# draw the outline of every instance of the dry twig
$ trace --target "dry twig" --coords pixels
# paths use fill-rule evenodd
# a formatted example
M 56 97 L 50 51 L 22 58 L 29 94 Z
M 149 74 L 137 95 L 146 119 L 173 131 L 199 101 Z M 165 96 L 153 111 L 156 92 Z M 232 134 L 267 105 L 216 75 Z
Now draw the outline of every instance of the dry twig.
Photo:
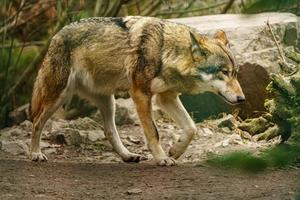
M 28 42 L 21 44 L 15 44 L 12 46 L 9 44 L 4 44 L 0 46 L 0 49 L 11 48 L 17 48 L 31 46 L 44 46 L 46 43 L 43 41 L 30 41 L 32 42 Z
M 224 8 L 221 13 L 224 14 L 228 12 L 228 11 L 232 6 L 235 0 L 230 0 L 226 6 Z
M 288 76 L 295 74 L 298 70 L 293 67 L 291 67 L 291 65 L 286 61 L 284 53 L 279 43 L 279 42 L 276 37 L 269 22 L 269 19 L 266 23 L 272 36 L 272 38 L 275 43 L 279 53 L 281 60 L 281 65 L 282 69 L 286 72 L 289 72 Z
M 219 3 L 209 6 L 201 8 L 186 10 L 177 10 L 170 12 L 163 12 L 156 14 L 156 16 L 167 15 L 176 14 L 180 14 L 189 13 L 203 11 L 214 8 L 222 6 L 226 4 L 226 2 L 222 2 L 220 3 Z
M 43 60 L 46 53 L 52 37 L 58 32 L 65 23 L 65 22 L 68 18 L 68 14 L 66 10 L 64 13 L 63 11 L 61 18 L 57 23 L 52 34 L 51 34 L 50 38 L 42 49 L 40 53 L 35 59 L 26 69 L 20 77 L 16 82 L 10 89 L 7 93 L 7 94 L 2 96 L 1 101 L 4 102 L 14 94 L 16 90 L 32 73 L 36 71 Z M 74 1 L 73 0 L 70 0 L 68 5 L 72 5 Z

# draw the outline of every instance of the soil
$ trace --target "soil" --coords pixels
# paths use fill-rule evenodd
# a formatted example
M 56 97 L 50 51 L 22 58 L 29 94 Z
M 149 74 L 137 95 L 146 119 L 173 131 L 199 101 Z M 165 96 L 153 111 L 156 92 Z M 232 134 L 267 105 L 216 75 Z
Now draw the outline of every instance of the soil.
M 144 142 L 141 127 L 137 125 L 124 125 L 118 127 L 122 141 L 130 151 L 141 154 L 145 159 L 139 164 L 129 164 L 122 162 L 120 158 L 113 150 L 110 144 L 105 138 L 100 126 L 88 118 L 71 121 L 50 121 L 45 129 L 42 140 L 42 150 L 48 157 L 49 161 L 45 163 L 36 163 L 28 160 L 28 151 L 32 124 L 26 121 L 20 125 L 0 130 L 0 200 L 13 199 L 99 199 L 172 199 L 239 200 L 257 199 L 262 200 L 296 200 L 299 186 L 300 170 L 295 168 L 281 169 L 269 169 L 257 174 L 249 174 L 236 171 L 230 171 L 206 165 L 204 160 L 211 154 L 222 154 L 226 152 L 243 150 L 258 153 L 276 144 L 278 140 L 256 142 L 251 139 L 245 139 L 236 131 L 228 131 L 215 125 L 214 121 L 202 123 L 197 125 L 199 132 L 195 137 L 186 152 L 178 161 L 178 165 L 173 167 L 160 167 L 155 165 L 151 159 L 152 157 Z M 163 148 L 167 151 L 177 139 L 180 131 L 174 124 L 158 121 L 157 125 L 160 131 L 160 138 Z M 63 136 L 67 143 L 62 143 L 57 135 Z
M 171 167 L 160 167 L 148 162 L 137 164 L 115 163 L 103 164 L 105 163 L 71 162 L 62 161 L 58 162 L 37 163 L 26 160 L 15 160 L 0 153 L 0 199 L 4 200 L 9 199 L 84 199 L 200 199 L 211 200 L 215 199 L 232 200 L 248 199 L 271 200 L 289 200 L 296 199 L 297 190 L 299 185 L 299 177 L 300 173 L 299 169 L 271 170 L 256 174 L 249 174 L 218 169 L 210 166 L 186 164 L 181 164 Z

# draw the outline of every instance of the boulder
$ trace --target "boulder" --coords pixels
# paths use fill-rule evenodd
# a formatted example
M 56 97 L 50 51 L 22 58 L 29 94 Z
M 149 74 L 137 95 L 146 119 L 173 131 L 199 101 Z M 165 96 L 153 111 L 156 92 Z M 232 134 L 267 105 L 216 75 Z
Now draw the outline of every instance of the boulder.
M 116 100 L 116 115 L 115 120 L 117 125 L 131 124 L 135 124 L 138 123 L 138 118 L 133 101 L 131 98 L 126 99 L 122 98 L 120 98 Z
M 116 98 L 116 106 L 115 121 L 117 125 L 135 124 L 139 124 L 138 116 L 135 109 L 135 106 L 131 98 L 126 99 L 122 98 L 118 98 L 117 100 Z M 103 121 L 102 115 L 101 115 L 100 111 L 97 111 L 96 113 L 91 116 L 91 118 L 98 122 L 102 123 Z
M 253 117 L 253 111 L 265 111 L 264 103 L 266 98 L 270 97 L 267 93 L 266 88 L 267 86 L 270 82 L 269 74 L 268 73 L 262 66 L 248 63 L 246 63 L 240 67 L 238 78 L 240 84 L 243 89 L 244 95 L 245 93 L 246 100 L 244 103 L 237 106 L 233 106 L 231 107 L 232 109 L 239 108 L 240 112 L 239 115 L 244 119 L 251 117 Z
M 65 121 L 67 120 L 62 120 L 52 121 L 52 128 L 49 135 L 50 137 L 47 139 L 51 139 L 60 144 L 66 143 L 68 145 L 81 146 L 79 145 L 83 143 L 93 142 L 104 139 L 105 138 L 103 128 L 100 124 L 95 121 L 94 120 L 87 117 L 83 117 L 85 118 L 79 118 L 75 120 Z
M 292 46 L 299 47 L 298 41 L 300 37 L 299 24 L 299 20 L 296 15 L 289 13 L 277 13 L 244 14 L 237 14 L 215 15 L 174 19 L 170 20 L 176 22 L 185 24 L 195 28 L 201 33 L 206 35 L 211 36 L 219 29 L 224 30 L 228 36 L 232 50 L 236 56 L 237 61 L 241 65 L 247 63 L 260 65 L 269 72 L 276 72 L 281 71 L 277 62 L 279 54 L 266 26 L 268 20 L 281 43 L 287 46 Z
M 0 141 L 0 146 L 2 151 L 9 153 L 13 155 L 28 155 L 29 153 L 29 148 L 26 143 L 22 140 L 10 141 L 9 141 L 4 140 Z
M 181 98 L 189 112 L 195 113 L 196 120 L 201 121 L 208 116 L 217 114 L 222 112 L 226 112 L 237 108 L 243 110 L 240 113 L 242 118 L 252 117 L 253 111 L 264 111 L 264 101 L 267 96 L 265 89 L 266 85 L 270 82 L 269 73 L 280 73 L 280 67 L 278 63 L 279 59 L 279 54 L 275 44 L 269 32 L 266 22 L 269 21 L 270 25 L 277 36 L 278 41 L 282 44 L 286 51 L 293 50 L 295 47 L 300 48 L 300 21 L 298 17 L 290 13 L 263 13 L 250 15 L 238 14 L 214 15 L 183 18 L 177 19 L 169 19 L 172 21 L 185 24 L 195 28 L 201 33 L 210 37 L 219 29 L 224 30 L 229 38 L 231 48 L 235 56 L 240 67 L 238 77 L 246 97 L 246 101 L 244 105 L 238 106 L 230 106 L 223 102 L 220 98 L 213 94 L 206 93 L 191 97 L 185 94 Z
M 28 119 L 29 119 L 29 103 L 24 105 L 23 105 L 10 112 L 8 115 L 8 125 L 14 125 L 19 124 L 24 121 Z
M 215 122 L 219 128 L 228 128 L 230 130 L 234 130 L 236 126 L 237 122 L 233 115 L 229 114 L 230 115 L 225 116 L 222 118 L 215 121 Z

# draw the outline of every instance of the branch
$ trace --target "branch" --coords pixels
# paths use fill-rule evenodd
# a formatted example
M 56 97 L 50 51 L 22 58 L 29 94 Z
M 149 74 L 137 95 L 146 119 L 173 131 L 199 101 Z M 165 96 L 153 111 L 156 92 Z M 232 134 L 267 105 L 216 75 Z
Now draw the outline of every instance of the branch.
M 273 40 L 275 43 L 279 52 L 281 58 L 284 63 L 286 63 L 286 62 L 283 51 L 279 44 L 278 40 L 277 40 L 275 35 L 269 22 L 269 21 L 268 19 L 267 23 L 266 23 L 272 36 Z
M 123 3 L 123 1 L 121 0 L 114 0 L 116 1 L 111 1 L 113 2 L 111 7 L 110 8 L 105 14 L 106 17 L 113 17 L 117 16 L 117 15 L 119 12 Z
M 44 57 L 46 54 L 51 41 L 51 39 L 61 28 L 64 25 L 68 18 L 68 14 L 66 10 L 65 12 L 62 13 L 61 20 L 58 21 L 52 33 L 49 38 L 50 38 L 42 49 L 40 53 L 35 59 L 26 69 L 21 76 L 16 82 L 10 89 L 7 93 L 7 94 L 2 96 L 1 101 L 4 102 L 8 100 L 14 93 L 17 88 L 34 72 L 37 70 L 44 58 Z M 73 4 L 73 0 L 70 0 L 69 3 L 71 5 Z
M 43 41 L 33 41 L 29 42 L 26 42 L 22 44 L 16 44 L 12 46 L 9 44 L 5 44 L 1 46 L 0 45 L 0 49 L 9 48 L 17 48 L 29 46 L 44 46 L 46 43 Z
M 193 5 L 195 1 L 194 0 L 190 0 L 190 3 L 189 1 L 187 8 L 186 6 L 185 10 L 189 10 Z M 182 17 L 184 14 L 185 13 L 181 13 L 181 15 L 180 13 L 178 17 Z
M 157 8 L 161 5 L 162 1 L 159 0 L 155 2 L 151 1 L 149 1 L 150 3 L 144 7 L 146 9 L 142 9 L 141 15 L 144 16 L 148 16 L 152 15 L 153 12 L 156 11 Z
M 22 25 L 35 18 L 39 16 L 52 7 L 56 5 L 56 3 L 51 2 L 52 4 L 40 10 L 36 13 L 24 19 L 22 18 L 25 16 L 21 15 L 18 17 L 22 19 L 17 19 L 17 15 L 12 22 L 0 28 L 0 34 L 2 34 L 4 32 L 8 32 L 10 29 L 15 28 Z M 20 13 L 22 11 L 21 9 Z
M 227 2 L 223 2 L 216 4 L 202 8 L 187 10 L 180 10 L 169 12 L 163 12 L 156 14 L 159 15 L 165 15 L 176 14 L 180 14 L 189 13 L 202 11 L 207 10 L 213 8 L 219 7 L 225 5 L 226 3 Z
M 266 23 L 272 36 L 273 40 L 275 43 L 277 47 L 282 63 L 281 68 L 286 72 L 287 72 L 291 73 L 287 75 L 291 75 L 297 72 L 298 70 L 293 67 L 290 66 L 290 65 L 286 60 L 282 49 L 280 45 L 278 40 L 277 40 L 275 35 L 269 22 L 269 19 Z
M 235 0 L 230 0 L 221 13 L 223 14 L 227 13 L 227 12 L 232 6 Z

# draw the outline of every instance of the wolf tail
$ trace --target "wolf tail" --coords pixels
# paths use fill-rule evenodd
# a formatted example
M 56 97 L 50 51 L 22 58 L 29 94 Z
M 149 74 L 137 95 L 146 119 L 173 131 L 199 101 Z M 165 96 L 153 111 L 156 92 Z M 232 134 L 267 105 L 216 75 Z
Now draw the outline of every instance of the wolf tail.
M 48 51 L 41 66 L 34 84 L 31 102 L 30 107 L 30 117 L 32 122 L 37 118 L 48 108 L 54 105 L 60 95 L 65 88 L 67 84 L 70 73 L 70 55 L 69 46 L 67 42 L 62 37 L 57 34 L 52 40 L 49 46 Z

